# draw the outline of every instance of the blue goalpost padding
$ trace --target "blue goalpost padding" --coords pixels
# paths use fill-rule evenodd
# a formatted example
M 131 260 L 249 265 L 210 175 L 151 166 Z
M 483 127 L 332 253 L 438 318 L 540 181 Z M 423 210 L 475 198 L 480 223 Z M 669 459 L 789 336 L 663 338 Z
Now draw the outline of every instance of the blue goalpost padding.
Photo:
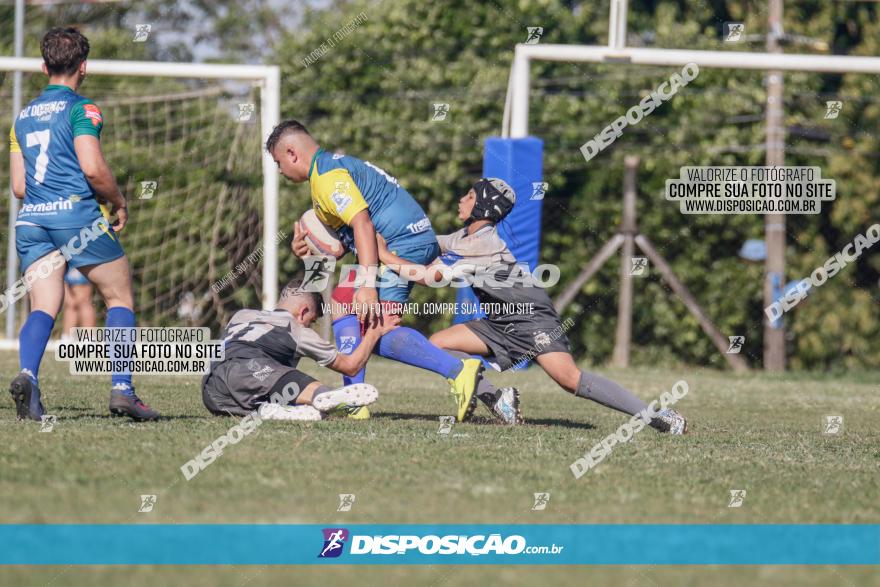
M 527 263 L 532 271 L 538 263 L 540 245 L 542 205 L 546 186 L 543 182 L 543 141 L 535 137 L 513 138 L 490 137 L 486 139 L 484 149 L 483 177 L 497 177 L 509 183 L 516 193 L 516 203 L 511 213 L 499 226 L 499 232 L 519 263 Z M 465 305 L 472 307 L 478 302 L 471 288 L 458 289 L 456 300 L 461 308 Z M 456 324 L 483 316 L 479 314 L 458 312 L 453 320 Z
M 511 139 L 493 137 L 486 140 L 484 158 L 483 177 L 498 177 L 508 182 L 516 193 L 516 203 L 511 213 L 500 225 L 500 234 L 519 262 L 527 263 L 532 271 L 538 263 L 540 244 L 542 207 L 544 194 L 543 173 L 543 141 L 534 137 Z

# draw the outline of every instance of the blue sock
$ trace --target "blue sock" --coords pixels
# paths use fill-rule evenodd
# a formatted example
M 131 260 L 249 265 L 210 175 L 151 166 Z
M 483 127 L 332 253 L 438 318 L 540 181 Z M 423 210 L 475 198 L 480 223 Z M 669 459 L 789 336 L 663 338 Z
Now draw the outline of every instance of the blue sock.
M 399 327 L 384 335 L 380 340 L 374 352 L 384 357 L 437 373 L 447 378 L 453 379 L 461 372 L 463 365 L 461 360 L 452 356 L 429 342 L 427 338 L 419 332 L 407 327 Z
M 344 355 L 349 355 L 360 345 L 362 338 L 361 333 L 360 324 L 356 316 L 352 315 L 348 315 L 334 321 L 332 326 L 338 351 Z M 353 376 L 343 376 L 343 381 L 344 385 L 349 385 L 355 383 L 363 383 L 365 379 L 365 367 Z
M 51 315 L 39 310 L 34 310 L 29 315 L 19 334 L 19 344 L 20 368 L 29 370 L 32 374 L 34 383 L 36 383 L 42 358 L 53 328 L 55 320 Z
M 135 315 L 133 311 L 124 307 L 112 307 L 107 310 L 106 328 L 134 328 L 136 323 Z M 129 395 L 134 393 L 132 382 L 132 376 L 130 372 L 111 373 L 111 384 L 114 392 L 127 394 Z M 112 350 L 109 354 L 111 361 L 115 359 L 114 347 L 121 343 L 114 343 L 108 346 Z M 128 352 L 126 358 L 130 358 L 132 353 Z

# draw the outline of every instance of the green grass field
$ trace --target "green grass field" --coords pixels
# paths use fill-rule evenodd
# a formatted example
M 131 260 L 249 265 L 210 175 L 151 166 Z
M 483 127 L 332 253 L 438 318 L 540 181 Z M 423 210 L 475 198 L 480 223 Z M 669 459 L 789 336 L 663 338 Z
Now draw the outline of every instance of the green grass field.
M 438 434 L 438 416 L 453 413 L 445 381 L 434 375 L 375 358 L 369 365 L 368 378 L 382 393 L 370 421 L 339 420 L 308 424 L 266 422 L 189 482 L 179 468 L 236 421 L 211 416 L 203 409 L 197 377 L 140 377 L 137 392 L 167 417 L 156 424 L 135 424 L 108 417 L 108 385 L 103 377 L 71 377 L 49 352 L 40 373 L 46 407 L 59 418 L 52 433 L 40 433 L 38 423 L 17 423 L 8 394 L 0 400 L 0 516 L 7 523 L 878 523 L 880 432 L 875 422 L 880 405 L 875 374 L 790 374 L 773 379 L 762 373 L 741 375 L 690 368 L 599 370 L 650 401 L 683 378 L 691 391 L 676 407 L 689 418 L 691 431 L 686 437 L 668 437 L 646 429 L 578 481 L 567 466 L 625 420 L 624 416 L 562 392 L 539 370 L 492 376 L 494 382 L 520 387 L 527 425 L 511 429 L 487 423 L 457 424 L 449 435 Z M 23 585 L 292 584 L 425 585 L 524 584 L 728 585 L 879 585 L 876 569 L 852 567 L 465 567 L 227 567 L 13 567 L 0 569 L 0 585 Z M 821 419 L 830 413 L 845 416 L 843 433 L 822 435 Z M 141 493 L 158 495 L 152 513 L 137 513 Z M 535 491 L 552 494 L 546 511 L 531 511 Z M 351 512 L 336 512 L 340 492 L 357 495 Z M 2 353 L 0 365 L 10 379 L 16 370 L 16 354 Z M 310 363 L 305 369 L 333 385 L 341 378 Z M 742 508 L 727 508 L 731 489 L 747 490 Z

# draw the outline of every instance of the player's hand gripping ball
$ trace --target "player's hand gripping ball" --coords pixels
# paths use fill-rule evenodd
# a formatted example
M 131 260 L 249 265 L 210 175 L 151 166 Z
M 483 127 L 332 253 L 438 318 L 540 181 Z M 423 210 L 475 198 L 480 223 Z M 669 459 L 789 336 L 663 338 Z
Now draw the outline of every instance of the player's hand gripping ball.
M 317 216 L 313 209 L 308 209 L 296 223 L 296 231 L 301 237 L 307 247 L 310 254 L 315 255 L 328 255 L 339 259 L 346 253 L 346 249 L 335 230 L 322 222 Z M 296 236 L 292 245 L 296 254 L 297 240 Z

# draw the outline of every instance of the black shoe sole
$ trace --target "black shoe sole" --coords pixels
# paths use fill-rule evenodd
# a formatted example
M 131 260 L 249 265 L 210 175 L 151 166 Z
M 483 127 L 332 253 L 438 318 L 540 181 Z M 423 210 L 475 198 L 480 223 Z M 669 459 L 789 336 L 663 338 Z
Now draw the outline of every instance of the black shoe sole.
M 114 407 L 110 407 L 109 410 L 112 416 L 117 417 L 127 417 L 139 422 L 154 421 L 159 419 L 161 417 L 158 414 L 152 417 L 143 417 L 133 413 L 127 409 L 123 408 Z
M 17 420 L 31 420 L 40 421 L 40 418 L 32 418 L 29 410 L 32 388 L 30 382 L 24 381 L 17 376 L 10 385 L 10 393 L 15 404 Z
M 661 433 L 669 434 L 671 430 L 671 425 L 664 421 L 656 418 L 656 425 L 653 419 L 650 425 L 656 430 Z M 684 435 L 688 433 L 689 430 L 688 421 L 682 417 L 684 422 L 682 431 L 680 435 Z

